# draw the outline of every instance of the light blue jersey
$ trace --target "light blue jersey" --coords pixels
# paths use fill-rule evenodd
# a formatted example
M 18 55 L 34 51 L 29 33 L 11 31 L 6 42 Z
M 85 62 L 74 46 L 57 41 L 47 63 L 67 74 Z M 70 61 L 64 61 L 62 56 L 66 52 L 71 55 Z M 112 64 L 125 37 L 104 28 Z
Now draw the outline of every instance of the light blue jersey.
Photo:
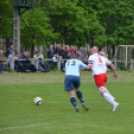
M 65 65 L 65 75 L 69 75 L 78 76 L 79 78 L 80 74 L 80 70 L 81 72 L 80 68 L 86 68 L 87 66 L 87 65 L 83 63 L 79 60 L 75 59 L 71 59 L 67 61 Z

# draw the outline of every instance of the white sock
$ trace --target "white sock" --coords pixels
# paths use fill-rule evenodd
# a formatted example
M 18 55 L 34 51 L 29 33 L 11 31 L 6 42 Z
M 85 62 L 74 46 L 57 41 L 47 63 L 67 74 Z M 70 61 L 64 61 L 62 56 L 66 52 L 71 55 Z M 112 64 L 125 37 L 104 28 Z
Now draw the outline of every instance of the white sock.
M 116 102 L 115 102 L 111 96 L 112 95 L 107 94 L 109 93 L 104 93 L 103 97 L 110 103 L 114 106 Z
M 104 87 L 100 87 L 99 90 L 100 92 L 104 90 L 106 90 L 107 94 L 109 94 L 112 98 L 114 101 L 115 99 L 108 90 L 108 89 Z

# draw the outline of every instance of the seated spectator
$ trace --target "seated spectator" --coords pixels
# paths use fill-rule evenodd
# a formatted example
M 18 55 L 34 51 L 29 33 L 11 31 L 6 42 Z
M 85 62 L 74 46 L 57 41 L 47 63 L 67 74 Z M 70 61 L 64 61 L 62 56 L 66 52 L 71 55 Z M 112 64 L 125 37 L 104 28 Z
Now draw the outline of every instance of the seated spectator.
M 7 62 L 6 60 L 7 65 L 11 67 L 12 69 L 14 65 L 14 68 L 17 73 L 18 71 L 19 73 L 18 66 L 15 61 L 15 65 L 14 63 L 13 66 L 11 61 L 13 57 L 13 59 L 18 59 L 18 57 L 15 57 L 15 53 L 13 51 L 12 54 L 8 55 Z
M 52 59 L 53 59 L 53 63 L 54 69 L 57 65 L 57 55 L 55 54 Z
M 14 62 L 16 63 L 14 64 L 18 65 L 18 70 L 21 70 L 23 72 L 30 72 L 30 70 L 26 70 L 26 69 L 22 61 L 20 60 Z M 16 60 L 17 58 L 20 59 L 21 58 L 21 54 L 20 57 L 16 51 L 15 56 Z
M 32 63 L 36 68 L 38 70 L 42 72 L 45 72 L 45 69 L 40 65 L 38 61 L 37 60 L 38 64 L 37 66 L 36 60 L 38 59 L 39 60 L 41 58 L 38 51 L 36 52 L 35 53 L 34 57 L 33 57 L 35 61 L 32 62 Z
M 44 61 L 44 57 L 42 53 L 41 55 L 39 51 L 39 55 L 41 59 L 39 59 L 39 64 L 43 67 L 46 72 L 50 72 L 50 67 L 48 63 L 47 65 Z
M 5 71 L 7 71 L 8 67 L 9 66 L 5 63 L 3 63 L 5 62 L 1 60 L 0 62 L 1 66 L 1 69 L 0 70 Z M 0 50 L 0 58 L 2 59 L 6 59 L 6 57 L 4 57 L 3 52 L 4 54 L 3 50 Z
M 31 63 L 31 58 L 29 56 L 29 52 L 27 51 L 26 50 L 22 56 L 23 59 L 26 59 L 26 61 L 23 61 L 23 64 L 26 69 L 27 70 L 31 70 L 29 71 L 36 72 L 41 72 L 39 71 L 38 71 L 34 65 L 32 64 Z

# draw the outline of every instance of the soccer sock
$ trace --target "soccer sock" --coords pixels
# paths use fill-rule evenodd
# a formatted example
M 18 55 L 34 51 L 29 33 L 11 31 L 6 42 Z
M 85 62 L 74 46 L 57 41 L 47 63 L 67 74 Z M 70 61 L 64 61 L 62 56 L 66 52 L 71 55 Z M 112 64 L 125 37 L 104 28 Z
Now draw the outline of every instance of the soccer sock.
M 71 97 L 70 100 L 70 101 L 75 108 L 78 108 L 77 103 L 75 97 Z
M 109 92 L 107 88 L 105 88 L 105 89 L 109 95 L 111 95 L 113 97 L 110 92 Z
M 106 90 L 107 94 L 109 94 L 112 98 L 114 101 L 115 99 L 108 90 L 108 89 L 104 87 L 100 87 L 99 90 L 101 91 L 102 90 Z
M 81 91 L 77 91 L 76 94 L 78 98 L 81 102 L 83 104 L 84 103 L 82 93 Z
M 110 103 L 114 106 L 116 102 L 115 102 L 111 96 L 107 93 L 104 93 L 103 97 Z

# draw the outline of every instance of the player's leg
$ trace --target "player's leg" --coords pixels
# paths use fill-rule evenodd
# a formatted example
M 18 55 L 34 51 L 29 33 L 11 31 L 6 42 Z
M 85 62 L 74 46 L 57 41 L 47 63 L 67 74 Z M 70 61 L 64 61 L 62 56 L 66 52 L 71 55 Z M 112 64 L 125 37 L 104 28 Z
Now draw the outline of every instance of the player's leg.
M 89 110 L 88 106 L 84 103 L 82 92 L 78 89 L 75 89 L 76 93 L 76 94 L 81 103 L 83 108 L 88 111 Z
M 73 76 L 65 76 L 64 84 L 64 88 L 66 92 L 67 90 L 70 97 L 70 101 L 75 108 L 76 110 L 76 112 L 80 112 L 79 108 L 78 108 L 77 104 L 74 93 L 74 82 L 73 84 L 74 80 L 73 82 Z
M 100 91 L 102 96 L 110 103 L 113 105 L 113 112 L 115 112 L 117 108 L 119 105 L 120 104 L 115 101 L 114 100 L 111 95 L 109 95 L 105 89 L 105 87 L 103 91 L 103 89 Z
M 75 108 L 76 110 L 76 112 L 80 112 L 80 110 L 77 105 L 76 98 L 75 100 L 74 90 L 69 90 L 68 93 L 70 97 L 70 101 Z
M 76 93 L 76 94 L 82 105 L 85 110 L 88 110 L 89 109 L 84 102 L 82 93 L 79 88 L 80 86 L 80 78 L 76 77 L 75 80 L 74 85 Z
M 114 101 L 113 97 L 108 91 L 106 88 L 106 84 L 105 84 L 107 80 L 107 78 L 106 74 L 102 74 L 104 75 L 95 76 L 94 79 L 95 77 L 95 82 L 101 94 L 108 102 L 112 104 L 114 108 L 113 107 L 113 112 L 115 112 L 115 111 L 119 105 L 118 103 Z
M 115 99 L 111 94 L 106 87 L 99 87 L 99 92 L 100 90 L 105 88 L 105 89 L 108 95 L 109 94 L 112 98 L 114 101 Z

